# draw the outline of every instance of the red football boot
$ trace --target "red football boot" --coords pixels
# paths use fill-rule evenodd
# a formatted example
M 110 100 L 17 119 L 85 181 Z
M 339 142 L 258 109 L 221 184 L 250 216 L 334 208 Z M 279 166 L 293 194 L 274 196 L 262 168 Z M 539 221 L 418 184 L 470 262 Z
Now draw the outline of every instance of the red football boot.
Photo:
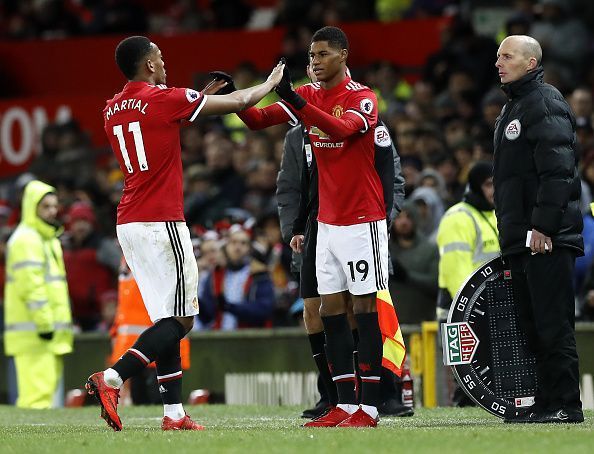
M 93 374 L 89 377 L 85 386 L 87 390 L 88 394 L 96 396 L 95 397 L 101 405 L 101 416 L 114 431 L 122 431 L 122 423 L 117 413 L 117 409 L 119 397 L 119 389 L 109 387 L 104 380 L 104 372 L 98 372 Z
M 360 407 L 357 411 L 341 422 L 336 427 L 376 427 L 379 420 L 379 418 L 374 419 L 363 410 Z
M 182 419 L 178 420 L 174 420 L 169 417 L 165 416 L 162 421 L 162 430 L 204 430 L 203 426 L 198 424 L 191 419 L 189 415 L 186 414 Z
M 349 417 L 349 413 L 345 411 L 338 407 L 333 407 L 327 412 L 321 416 L 308 422 L 302 425 L 304 427 L 334 427 Z

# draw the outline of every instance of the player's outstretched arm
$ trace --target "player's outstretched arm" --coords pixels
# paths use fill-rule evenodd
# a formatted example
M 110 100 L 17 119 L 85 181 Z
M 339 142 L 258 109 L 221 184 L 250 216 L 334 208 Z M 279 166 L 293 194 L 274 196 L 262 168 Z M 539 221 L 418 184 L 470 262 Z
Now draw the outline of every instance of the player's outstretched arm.
M 280 61 L 264 83 L 246 89 L 238 90 L 226 95 L 210 95 L 206 101 L 204 108 L 199 112 L 203 115 L 220 115 L 239 112 L 256 104 L 278 85 L 282 77 L 284 66 Z
M 293 108 L 295 113 L 303 120 L 307 119 L 333 138 L 337 140 L 342 140 L 369 128 L 368 121 L 362 115 L 358 115 L 347 111 L 341 118 L 337 118 L 331 115 L 326 113 L 317 107 L 309 103 L 294 90 L 291 79 L 289 69 L 285 68 L 283 72 L 283 77 L 275 90 L 282 99 Z

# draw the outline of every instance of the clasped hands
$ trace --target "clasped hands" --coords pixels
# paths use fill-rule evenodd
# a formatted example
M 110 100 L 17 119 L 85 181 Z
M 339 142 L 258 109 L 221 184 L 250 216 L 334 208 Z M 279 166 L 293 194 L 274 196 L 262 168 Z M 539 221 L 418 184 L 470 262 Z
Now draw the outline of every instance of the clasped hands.
M 280 64 L 284 65 L 282 77 L 275 90 L 279 97 L 288 103 L 296 109 L 299 110 L 305 106 L 306 102 L 299 94 L 294 91 L 289 70 L 284 57 L 280 59 Z M 206 85 L 202 91 L 205 94 L 225 95 L 234 92 L 236 89 L 233 78 L 230 74 L 222 71 L 213 71 L 208 74 L 214 79 Z

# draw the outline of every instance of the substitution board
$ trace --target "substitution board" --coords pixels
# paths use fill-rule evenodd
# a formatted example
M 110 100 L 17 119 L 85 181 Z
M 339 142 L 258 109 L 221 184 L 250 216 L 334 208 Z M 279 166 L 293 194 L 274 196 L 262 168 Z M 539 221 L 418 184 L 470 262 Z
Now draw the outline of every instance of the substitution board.
M 512 288 L 513 275 L 506 269 L 502 257 L 498 257 L 481 266 L 466 282 L 456 296 L 450 308 L 447 323 L 442 324 L 441 329 L 444 363 L 451 366 L 457 381 L 469 397 L 480 406 L 489 412 L 501 418 L 514 417 L 520 409 L 533 405 L 536 388 L 535 357 L 528 348 L 526 336 L 518 321 L 518 312 Z

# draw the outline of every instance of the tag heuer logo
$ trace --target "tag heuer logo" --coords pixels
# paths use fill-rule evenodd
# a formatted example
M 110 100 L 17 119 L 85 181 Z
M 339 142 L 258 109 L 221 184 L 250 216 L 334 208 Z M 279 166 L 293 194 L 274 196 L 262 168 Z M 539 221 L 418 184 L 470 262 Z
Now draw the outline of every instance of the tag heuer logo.
M 475 333 L 467 322 L 462 322 L 458 323 L 446 323 L 442 325 L 443 328 L 442 333 L 443 339 L 444 361 L 445 365 L 457 365 L 470 363 L 478 347 L 479 341 Z

